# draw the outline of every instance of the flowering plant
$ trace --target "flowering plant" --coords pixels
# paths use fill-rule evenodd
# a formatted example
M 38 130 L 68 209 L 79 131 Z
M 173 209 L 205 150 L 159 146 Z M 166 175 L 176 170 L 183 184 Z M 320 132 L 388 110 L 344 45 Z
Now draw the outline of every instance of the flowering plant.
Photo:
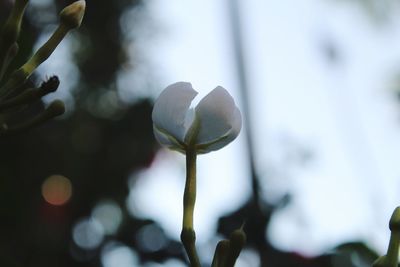
M 85 11 L 86 2 L 82 0 L 77 1 L 66 7 L 59 13 L 60 23 L 47 42 L 43 44 L 29 60 L 18 69 L 13 71 L 8 70 L 9 65 L 17 54 L 19 49 L 18 40 L 20 32 L 22 19 L 29 0 L 16 0 L 10 15 L 1 30 L 0 35 L 0 135 L 17 133 L 35 126 L 64 113 L 65 109 L 62 100 L 54 100 L 43 112 L 26 121 L 11 126 L 9 122 L 14 114 L 22 110 L 30 104 L 40 99 L 45 95 L 55 91 L 59 85 L 59 79 L 55 76 L 52 77 L 38 88 L 24 88 L 27 80 L 40 64 L 47 60 L 69 31 L 79 27 L 82 21 Z M 7 75 L 10 71 L 11 75 Z
M 183 221 L 181 235 L 181 240 L 186 251 L 192 267 L 201 267 L 197 253 L 195 243 L 196 238 L 193 221 L 193 216 L 196 197 L 196 158 L 198 154 L 203 154 L 223 148 L 237 137 L 241 129 L 242 123 L 241 114 L 233 99 L 225 89 L 219 86 L 203 98 L 195 108 L 190 108 L 191 104 L 197 93 L 192 87 L 190 83 L 184 82 L 178 82 L 169 86 L 161 93 L 154 106 L 152 115 L 154 134 L 159 143 L 169 148 L 180 152 L 186 155 L 186 181 L 183 202 Z M 222 240 L 217 245 L 211 267 L 233 267 L 246 241 L 246 236 L 242 227 L 233 232 L 228 240 Z M 400 206 L 393 213 L 389 225 L 391 236 L 387 254 L 379 258 L 374 262 L 373 267 L 397 267 L 400 241 Z
M 154 132 L 156 138 L 161 144 L 186 155 L 186 181 L 183 202 L 183 218 L 181 239 L 192 267 L 199 267 L 200 263 L 195 246 L 195 233 L 193 221 L 193 216 L 196 197 L 196 160 L 197 154 L 203 154 L 220 149 L 228 144 L 236 138 L 240 132 L 242 123 L 241 114 L 233 99 L 225 89 L 219 86 L 202 99 L 196 107 L 191 110 L 190 106 L 197 93 L 192 87 L 190 83 L 184 82 L 178 82 L 167 87 L 161 94 L 155 103 L 152 115 Z M 218 243 L 214 256 L 212 267 L 233 267 L 247 238 L 242 227 L 233 232 L 229 240 L 223 240 Z

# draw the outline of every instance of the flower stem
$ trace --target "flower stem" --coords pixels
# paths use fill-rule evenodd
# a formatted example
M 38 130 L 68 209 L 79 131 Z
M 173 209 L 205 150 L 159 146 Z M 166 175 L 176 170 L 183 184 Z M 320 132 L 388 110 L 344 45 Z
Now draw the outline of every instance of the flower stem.
M 400 232 L 398 231 L 392 231 L 389 243 L 389 245 L 387 253 L 387 267 L 397 267 L 398 265 L 399 246 L 400 238 Z
M 21 67 L 17 70 L 12 73 L 9 80 L 0 88 L 0 98 L 8 95 L 14 90 L 20 86 L 29 78 L 33 71 L 49 57 L 60 43 L 66 35 L 70 29 L 61 23 L 45 44 L 43 44 L 29 60 Z
M 195 238 L 196 240 L 195 232 L 193 226 L 193 216 L 196 197 L 196 151 L 189 148 L 186 152 L 186 169 L 187 171 L 185 187 L 183 201 L 183 222 L 181 235 L 181 239 L 190 261 L 191 267 L 200 267 L 200 263 L 198 257 L 195 245 Z

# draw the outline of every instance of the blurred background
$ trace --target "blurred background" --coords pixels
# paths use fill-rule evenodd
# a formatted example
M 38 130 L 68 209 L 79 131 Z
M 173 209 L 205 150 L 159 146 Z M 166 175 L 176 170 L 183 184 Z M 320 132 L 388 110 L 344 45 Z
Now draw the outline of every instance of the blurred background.
M 400 97 L 400 3 L 395 0 L 305 0 L 291 1 L 231 0 L 175 1 L 147 0 L 89 1 L 82 27 L 68 36 L 49 59 L 37 71 L 30 82 L 37 85 L 47 77 L 57 74 L 61 82 L 59 90 L 44 101 L 61 98 L 66 103 L 67 112 L 63 117 L 22 135 L 1 138 L 0 146 L 0 266 L 31 266 L 174 267 L 187 266 L 184 252 L 179 241 L 185 168 L 183 155 L 159 147 L 152 134 L 151 110 L 153 101 L 166 86 L 177 81 L 189 81 L 202 97 L 218 85 L 225 87 L 234 97 L 244 116 L 244 127 L 238 139 L 225 149 L 198 157 L 198 197 L 195 215 L 198 250 L 204 266 L 210 266 L 216 243 L 244 223 L 249 242 L 237 262 L 236 267 L 336 266 L 345 267 L 368 267 L 377 256 L 385 252 L 389 237 L 388 221 L 393 210 L 400 202 Z M 18 67 L 48 38 L 57 25 L 58 11 L 73 1 L 31 0 L 22 27 L 20 42 L 21 52 L 13 64 Z M 13 0 L 0 0 L 0 22 L 5 20 L 13 4 Z M 44 103 L 38 103 L 36 109 L 43 109 Z

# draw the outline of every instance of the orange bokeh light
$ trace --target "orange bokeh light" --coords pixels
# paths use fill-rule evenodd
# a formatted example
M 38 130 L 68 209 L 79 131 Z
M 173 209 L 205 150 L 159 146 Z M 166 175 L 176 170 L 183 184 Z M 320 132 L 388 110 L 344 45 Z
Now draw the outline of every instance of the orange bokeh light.
M 69 179 L 61 175 L 52 175 L 45 180 L 42 185 L 42 195 L 45 200 L 50 204 L 59 206 L 64 204 L 69 201 L 72 195 L 72 185 Z

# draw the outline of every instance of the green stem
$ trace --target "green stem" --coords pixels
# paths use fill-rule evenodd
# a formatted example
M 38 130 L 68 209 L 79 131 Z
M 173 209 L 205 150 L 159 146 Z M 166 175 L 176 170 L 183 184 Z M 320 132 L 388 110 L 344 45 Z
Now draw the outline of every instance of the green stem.
M 398 266 L 399 248 L 400 236 L 400 232 L 395 230 L 391 232 L 391 235 L 390 239 L 387 253 L 386 257 L 387 267 L 396 267 Z
M 15 43 L 11 45 L 6 54 L 4 60 L 2 64 L 0 64 L 0 83 L 2 81 L 8 67 L 11 62 L 16 55 L 18 51 L 18 45 L 15 41 Z
M 224 267 L 225 265 L 226 260 L 230 245 L 230 241 L 228 240 L 221 240 L 217 245 L 213 259 L 211 267 Z
M 14 5 L 12 9 L 11 13 L 2 29 L 0 36 L 0 67 L 3 68 L 6 60 L 7 54 L 10 48 L 17 40 L 19 36 L 21 25 L 23 15 L 28 2 L 27 0 L 17 0 Z
M 50 37 L 36 52 L 36 53 L 20 68 L 24 70 L 24 72 L 28 73 L 28 76 L 41 64 L 51 55 L 64 38 L 70 29 L 65 26 L 64 24 L 60 24 L 54 32 Z
M 64 24 L 60 24 L 55 31 L 48 40 L 48 41 L 41 46 L 38 50 L 24 65 L 13 73 L 10 78 L 4 86 L 0 88 L 0 98 L 8 95 L 14 90 L 23 84 L 27 80 L 34 70 L 48 58 L 54 51 L 66 35 L 70 29 L 65 26 Z
M 190 261 L 191 267 L 200 267 L 200 263 L 198 257 L 195 245 L 195 241 L 196 237 L 193 225 L 193 216 L 196 198 L 196 159 L 197 155 L 195 149 L 188 149 L 186 152 L 186 169 L 187 171 L 185 187 L 183 201 L 183 222 L 181 235 L 181 239 Z
M 64 103 L 60 100 L 54 100 L 46 109 L 36 116 L 27 121 L 25 121 L 19 124 L 11 126 L 10 128 L 7 124 L 0 125 L 0 136 L 6 134 L 6 135 L 15 134 L 22 132 L 41 124 L 53 118 L 61 115 L 65 112 L 65 108 Z

